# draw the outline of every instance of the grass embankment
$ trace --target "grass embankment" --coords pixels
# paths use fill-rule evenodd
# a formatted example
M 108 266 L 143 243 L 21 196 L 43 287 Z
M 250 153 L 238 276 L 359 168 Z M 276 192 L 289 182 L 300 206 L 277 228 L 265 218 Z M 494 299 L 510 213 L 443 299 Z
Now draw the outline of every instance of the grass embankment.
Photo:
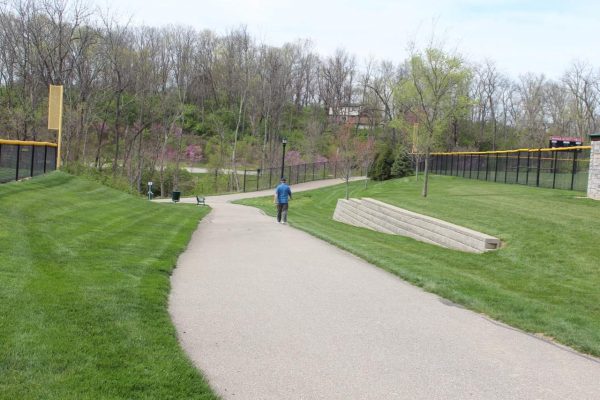
M 343 248 L 417 285 L 467 307 L 530 332 L 543 334 L 584 352 L 600 356 L 600 237 L 600 202 L 578 198 L 584 193 L 482 182 L 453 177 L 435 176 L 431 180 L 430 196 L 425 199 L 420 196 L 421 182 L 415 183 L 414 178 L 371 184 L 366 191 L 362 182 L 351 184 L 351 197 L 370 197 L 411 210 L 439 218 L 499 237 L 506 243 L 506 247 L 498 251 L 481 254 L 470 254 L 438 247 L 403 237 L 384 234 L 335 222 L 331 219 L 337 199 L 344 196 L 344 185 L 298 194 L 290 204 L 290 224 Z M 242 201 L 274 214 L 271 197 Z
M 216 398 L 179 347 L 167 310 L 169 277 L 178 255 L 185 247 L 200 218 L 208 209 L 184 205 L 154 204 L 82 179 L 60 173 L 53 173 L 30 181 L 0 185 L 0 339 L 0 399 L 212 399 Z

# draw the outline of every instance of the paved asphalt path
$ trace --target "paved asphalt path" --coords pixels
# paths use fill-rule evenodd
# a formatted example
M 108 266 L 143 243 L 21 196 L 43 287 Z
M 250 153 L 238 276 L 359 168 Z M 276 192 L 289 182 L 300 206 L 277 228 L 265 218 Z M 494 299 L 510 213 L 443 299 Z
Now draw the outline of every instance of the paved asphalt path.
M 209 197 L 206 202 L 214 209 L 200 224 L 187 249 L 181 256 L 173 275 L 169 309 L 183 347 L 195 364 L 204 374 L 215 391 L 225 399 L 486 399 L 600 399 L 600 362 L 493 321 L 425 292 L 370 264 L 290 226 L 281 225 L 256 209 L 227 202 L 236 198 L 263 193 Z M 332 182 L 314 182 L 303 186 L 308 188 Z M 295 209 L 291 201 L 289 219 L 293 222 Z M 291 188 L 298 192 L 302 184 Z

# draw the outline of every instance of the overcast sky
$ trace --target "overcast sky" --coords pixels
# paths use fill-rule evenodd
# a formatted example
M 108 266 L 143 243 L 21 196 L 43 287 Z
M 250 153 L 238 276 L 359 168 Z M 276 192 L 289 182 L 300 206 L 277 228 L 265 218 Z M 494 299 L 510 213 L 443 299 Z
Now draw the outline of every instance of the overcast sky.
M 412 38 L 423 43 L 430 35 L 434 25 L 437 37 L 443 37 L 449 49 L 455 48 L 470 61 L 494 60 L 500 70 L 514 78 L 527 72 L 544 73 L 547 77 L 556 79 L 576 60 L 589 62 L 596 68 L 600 67 L 600 1 L 586 0 L 397 0 L 294 0 L 166 0 L 89 0 L 104 8 L 108 7 L 123 20 L 132 17 L 132 24 L 158 26 L 170 24 L 190 25 L 198 29 L 210 29 L 220 34 L 244 24 L 257 40 L 277 46 L 298 39 L 311 39 L 317 52 L 323 55 L 331 55 L 336 48 L 344 48 L 362 62 L 370 57 L 398 62 L 406 57 L 407 44 Z

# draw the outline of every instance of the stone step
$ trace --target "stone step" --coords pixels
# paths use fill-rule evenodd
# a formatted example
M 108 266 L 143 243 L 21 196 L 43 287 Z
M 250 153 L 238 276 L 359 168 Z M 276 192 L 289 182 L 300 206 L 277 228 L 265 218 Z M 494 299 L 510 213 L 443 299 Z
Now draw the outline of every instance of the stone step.
M 417 236 L 428 238 L 445 247 L 456 248 L 465 251 L 481 251 L 485 250 L 485 241 L 466 236 L 452 229 L 448 229 L 442 226 L 424 221 L 417 218 L 408 217 L 400 214 L 390 212 L 377 206 L 371 206 L 366 203 L 364 205 L 375 214 L 382 215 L 392 223 L 402 227 L 412 232 Z
M 380 212 L 371 208 L 363 206 L 363 210 L 373 218 L 377 218 L 378 221 L 385 220 L 387 225 L 391 225 L 397 227 L 398 231 L 395 233 L 402 235 L 411 237 L 417 240 L 439 245 L 443 247 L 451 248 L 469 252 L 479 252 L 479 247 L 476 243 L 460 240 L 453 235 L 449 236 L 444 235 L 444 232 L 430 230 L 422 227 L 417 224 L 411 224 L 410 221 L 406 222 L 395 218 L 385 213 Z
M 452 231 L 458 235 L 465 238 L 465 240 L 474 239 L 478 242 L 482 241 L 489 245 L 488 249 L 495 249 L 501 244 L 498 238 L 464 227 L 431 217 L 406 210 L 390 205 L 374 199 L 366 198 L 362 200 L 362 204 L 367 207 L 374 207 L 381 212 L 412 224 L 418 225 L 432 231 L 440 231 L 447 235 L 452 235 Z
M 346 222 L 352 225 L 371 229 L 390 234 L 394 234 L 395 232 L 381 225 L 376 221 L 371 218 L 361 210 L 360 204 L 346 200 L 339 200 L 336 209 L 336 215 L 335 213 L 333 218 L 341 222 Z
M 339 199 L 334 214 L 334 220 L 386 233 L 407 236 L 417 240 L 467 252 L 482 252 L 499 248 L 500 242 L 497 238 L 441 220 L 409 211 L 369 198 L 362 199 Z

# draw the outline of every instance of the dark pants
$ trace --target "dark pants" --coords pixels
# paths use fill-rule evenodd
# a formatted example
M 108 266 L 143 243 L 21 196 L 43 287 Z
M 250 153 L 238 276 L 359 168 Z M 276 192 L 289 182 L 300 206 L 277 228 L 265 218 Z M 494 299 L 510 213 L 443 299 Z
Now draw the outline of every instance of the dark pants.
M 288 204 L 289 203 L 278 203 L 277 206 L 277 221 L 280 222 L 283 220 L 284 223 L 287 222 Z

